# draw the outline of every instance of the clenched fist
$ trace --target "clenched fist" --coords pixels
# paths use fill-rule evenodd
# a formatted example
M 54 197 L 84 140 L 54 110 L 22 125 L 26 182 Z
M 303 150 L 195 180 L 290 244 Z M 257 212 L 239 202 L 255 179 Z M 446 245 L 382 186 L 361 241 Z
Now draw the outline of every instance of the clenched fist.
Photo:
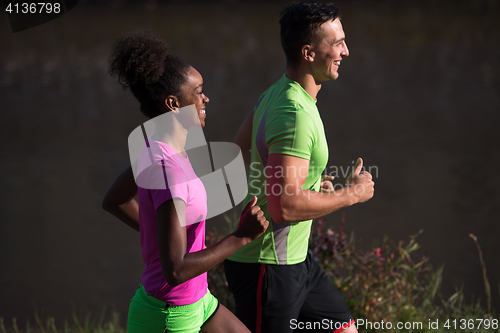
M 234 233 L 235 236 L 248 238 L 251 242 L 257 238 L 265 232 L 269 225 L 269 221 L 265 218 L 264 213 L 259 206 L 256 206 L 257 201 L 257 197 L 254 197 L 246 206 L 243 210 L 240 218 L 239 225 L 237 229 Z

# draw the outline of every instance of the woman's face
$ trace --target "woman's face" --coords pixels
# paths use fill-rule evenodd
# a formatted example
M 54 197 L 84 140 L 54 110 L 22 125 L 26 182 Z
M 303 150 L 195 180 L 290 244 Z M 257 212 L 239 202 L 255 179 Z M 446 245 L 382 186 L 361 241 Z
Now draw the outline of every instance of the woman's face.
M 185 83 L 181 88 L 181 97 L 180 102 L 183 104 L 180 106 L 186 106 L 194 104 L 200 121 L 201 127 L 205 127 L 206 109 L 206 105 L 209 101 L 209 99 L 203 92 L 203 79 L 201 75 L 197 70 L 192 67 L 190 67 L 187 71 L 186 75 L 187 79 Z

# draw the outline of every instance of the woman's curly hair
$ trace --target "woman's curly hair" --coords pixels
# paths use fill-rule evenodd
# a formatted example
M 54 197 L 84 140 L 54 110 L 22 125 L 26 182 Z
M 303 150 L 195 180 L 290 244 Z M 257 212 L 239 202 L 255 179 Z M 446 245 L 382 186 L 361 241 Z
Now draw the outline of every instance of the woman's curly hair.
M 179 96 L 181 86 L 186 80 L 186 72 L 190 65 L 179 57 L 168 54 L 166 42 L 153 32 L 148 30 L 144 30 L 131 34 L 116 41 L 109 62 L 109 73 L 113 76 L 118 76 L 119 83 L 126 89 L 129 88 L 140 103 L 141 110 L 148 118 L 153 118 L 161 114 L 159 107 L 169 95 Z

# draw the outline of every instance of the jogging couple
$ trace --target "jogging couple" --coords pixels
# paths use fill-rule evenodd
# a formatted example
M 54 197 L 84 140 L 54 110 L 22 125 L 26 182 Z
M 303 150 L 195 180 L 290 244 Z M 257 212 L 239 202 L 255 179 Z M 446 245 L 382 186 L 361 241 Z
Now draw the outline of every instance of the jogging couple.
M 287 65 L 286 73 L 260 96 L 253 113 L 247 115 L 234 141 L 241 147 L 245 161 L 252 164 L 247 195 L 239 223 L 235 231 L 215 245 L 205 248 L 204 241 L 207 209 L 205 188 L 194 172 L 185 149 L 188 127 L 205 125 L 207 97 L 203 92 L 203 79 L 199 72 L 180 58 L 168 54 L 165 42 L 147 30 L 117 40 L 110 61 L 110 71 L 124 86 L 129 88 L 140 103 L 142 112 L 151 119 L 168 116 L 169 121 L 156 126 L 155 132 L 146 139 L 147 153 L 142 160 L 152 161 L 138 168 L 149 178 L 164 181 L 165 187 L 141 187 L 130 167 L 123 172 L 111 187 L 104 200 L 103 207 L 124 222 L 140 232 L 142 255 L 146 265 L 141 284 L 130 304 L 127 332 L 292 332 L 294 328 L 313 324 L 316 332 L 357 332 L 352 316 L 342 296 L 307 250 L 312 220 L 353 204 L 368 201 L 374 194 L 374 184 L 371 175 L 362 169 L 362 159 L 358 160 L 345 188 L 334 191 L 331 178 L 321 176 L 328 160 L 328 150 L 323 124 L 316 105 L 316 98 L 323 82 L 337 79 L 340 63 L 349 53 L 337 8 L 330 4 L 302 3 L 287 6 L 280 15 L 281 43 L 285 53 Z M 206 271 L 223 261 L 229 288 L 235 299 L 236 311 L 233 315 L 208 292 Z

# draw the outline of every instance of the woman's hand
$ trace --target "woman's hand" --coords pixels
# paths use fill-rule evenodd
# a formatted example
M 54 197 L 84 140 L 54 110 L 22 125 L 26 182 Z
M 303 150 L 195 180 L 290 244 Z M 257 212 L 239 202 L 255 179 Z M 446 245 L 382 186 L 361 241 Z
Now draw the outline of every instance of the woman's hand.
M 233 233 L 237 237 L 242 237 L 247 238 L 250 242 L 256 239 L 260 236 L 265 232 L 269 225 L 269 221 L 265 218 L 264 213 L 259 206 L 256 206 L 257 201 L 257 197 L 254 197 L 246 206 L 242 212 L 237 230 Z

